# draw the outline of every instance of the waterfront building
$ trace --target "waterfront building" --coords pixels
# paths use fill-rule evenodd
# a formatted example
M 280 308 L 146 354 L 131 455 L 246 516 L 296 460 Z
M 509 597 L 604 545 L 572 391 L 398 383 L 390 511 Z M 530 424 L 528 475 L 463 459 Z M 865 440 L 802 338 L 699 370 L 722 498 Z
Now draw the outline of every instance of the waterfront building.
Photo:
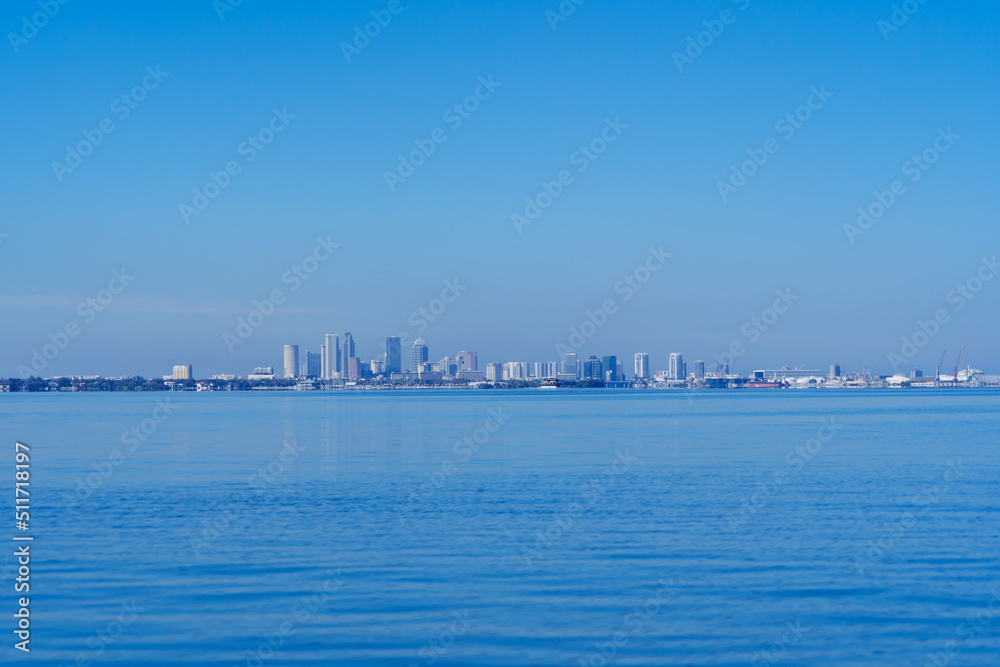
M 638 380 L 649 380 L 649 357 L 648 353 L 635 353 L 635 375 Z
M 401 372 L 402 355 L 401 350 L 401 341 L 399 337 L 394 336 L 386 337 L 384 358 L 385 364 L 385 372 L 388 374 Z
M 486 380 L 493 382 L 498 382 L 503 380 L 503 369 L 504 365 L 500 363 L 487 363 Z
M 578 358 L 576 353 L 567 353 L 564 357 L 562 364 L 562 374 L 571 375 L 575 378 L 579 377 Z
M 583 364 L 583 377 L 587 379 L 603 379 L 603 372 L 601 360 L 592 355 Z
M 172 372 L 171 379 L 176 380 L 188 380 L 192 379 L 192 366 L 188 364 L 183 364 L 181 365 L 174 365 Z
M 322 379 L 330 380 L 339 378 L 340 370 L 340 351 L 339 336 L 336 334 L 325 334 L 325 360 L 322 364 Z
M 694 375 L 695 379 L 701 380 L 705 378 L 705 365 L 703 360 L 695 360 Z
M 459 351 L 458 355 L 463 361 L 463 369 L 470 371 L 478 371 L 478 355 L 476 351 L 469 351 L 463 350 Z
M 411 372 L 420 372 L 423 364 L 427 362 L 429 358 L 427 346 L 421 338 L 417 338 L 414 342 L 411 348 Z
M 306 354 L 306 376 L 314 378 L 319 378 L 321 373 L 321 355 L 307 351 Z
M 284 345 L 284 378 L 289 379 L 293 379 L 298 376 L 299 364 L 299 349 L 298 345 Z
M 668 375 L 669 379 L 676 380 L 681 380 L 685 378 L 685 371 L 682 353 L 671 353 L 669 357 Z
M 358 376 L 351 377 L 350 372 L 350 360 L 355 357 L 355 345 L 352 333 L 348 332 L 343 335 L 343 340 L 341 350 L 340 376 L 344 378 L 354 379 Z

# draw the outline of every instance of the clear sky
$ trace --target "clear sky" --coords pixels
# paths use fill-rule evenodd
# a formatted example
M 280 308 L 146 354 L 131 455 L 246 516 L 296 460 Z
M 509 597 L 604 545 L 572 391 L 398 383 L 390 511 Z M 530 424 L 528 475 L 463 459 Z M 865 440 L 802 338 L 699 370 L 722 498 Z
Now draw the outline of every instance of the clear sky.
M 912 2 L 893 19 L 893 1 L 563 2 L 517 2 L 277 2 L 218 0 L 102 3 L 12 0 L 0 7 L 3 135 L 0 168 L 0 376 L 12 376 L 68 324 L 76 333 L 40 374 L 162 375 L 175 363 L 192 363 L 197 377 L 280 364 L 283 343 L 318 351 L 324 333 L 353 332 L 361 358 L 380 357 L 384 337 L 405 332 L 425 338 L 433 360 L 471 348 L 485 361 L 555 361 L 556 347 L 609 298 L 614 311 L 579 348 L 580 355 L 631 355 L 648 351 L 653 369 L 665 368 L 670 351 L 709 361 L 738 341 L 746 345 L 733 369 L 789 366 L 892 369 L 887 357 L 941 309 L 946 320 L 905 365 L 932 369 L 946 347 L 948 367 L 964 345 L 973 366 L 999 372 L 1000 279 L 976 285 L 983 258 L 1000 252 L 996 212 L 1000 59 L 1000 9 L 995 2 Z M 222 337 L 276 288 L 285 302 L 242 342 L 228 346 Z M 646 263 L 651 247 L 673 255 L 631 298 L 618 282 Z M 313 254 L 319 236 L 340 245 L 297 289 L 289 270 Z M 418 316 L 457 278 L 460 295 L 420 332 Z M 779 289 L 798 297 L 765 332 L 750 322 L 773 304 Z M 513 222 L 545 188 L 561 193 L 528 225 Z M 77 306 L 110 284 L 119 291 L 101 313 Z M 894 198 L 881 217 L 852 232 L 860 208 L 879 203 Z M 417 142 L 435 151 L 399 178 L 399 157 L 417 150 Z M 744 183 L 731 175 L 751 154 L 764 161 Z M 971 301 L 948 293 L 973 278 Z M 225 185 L 199 200 L 212 172 Z M 910 163 L 928 148 L 933 164 Z M 123 267 L 131 279 L 110 282 Z

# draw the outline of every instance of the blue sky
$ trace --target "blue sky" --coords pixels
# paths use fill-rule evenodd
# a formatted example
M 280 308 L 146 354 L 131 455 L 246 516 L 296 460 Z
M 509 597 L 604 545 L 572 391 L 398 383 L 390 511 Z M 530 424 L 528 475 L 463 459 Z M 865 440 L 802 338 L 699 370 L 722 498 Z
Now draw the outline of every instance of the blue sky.
M 353 332 L 360 357 L 378 357 L 384 337 L 405 332 L 428 341 L 432 360 L 474 348 L 482 361 L 554 361 L 557 345 L 609 298 L 618 308 L 578 351 L 582 356 L 649 352 L 653 369 L 665 368 L 669 351 L 708 361 L 737 341 L 746 344 L 735 370 L 787 365 L 891 368 L 887 358 L 942 308 L 949 318 L 907 364 L 931 370 L 946 347 L 949 366 L 963 344 L 973 365 L 996 372 L 1000 280 L 988 282 L 959 311 L 948 295 L 1000 249 L 995 212 L 1000 9 L 993 3 L 925 3 L 890 33 L 878 26 L 893 15 L 893 2 L 585 2 L 551 28 L 559 2 L 436 3 L 390 2 L 274 3 L 246 0 L 220 18 L 214 2 L 67 3 L 26 39 L 24 20 L 41 11 L 38 3 L 16 0 L 1 9 L 3 82 L 0 244 L 0 376 L 14 376 L 53 335 L 75 321 L 81 329 L 41 374 L 164 374 L 174 363 L 192 363 L 198 376 L 279 364 L 285 342 L 318 351 L 323 332 Z M 276 288 L 286 302 L 231 353 L 222 337 Z M 510 219 L 565 169 L 573 182 L 520 234 Z M 850 242 L 844 228 L 898 178 L 907 188 L 875 223 Z M 627 302 L 614 286 L 661 246 L 673 257 Z M 447 138 L 393 191 L 384 174 L 439 128 Z M 724 202 L 718 184 L 771 138 L 779 148 Z M 203 210 L 186 221 L 179 209 L 232 161 L 240 169 Z M 318 236 L 340 245 L 294 292 L 284 273 L 313 253 Z M 99 294 L 122 267 L 136 278 L 89 322 L 76 305 Z M 800 298 L 752 343 L 744 326 L 771 306 L 780 288 Z M 455 279 L 467 288 L 422 332 L 411 318 Z M 915 183 L 902 170 L 949 128 L 957 137 Z M 115 126 L 71 172 L 52 167 L 107 119 Z M 831 94 L 790 137 L 775 126 L 823 87 Z M 374 13 L 392 18 L 348 63 L 342 48 Z M 598 138 L 609 119 L 620 128 L 614 141 L 581 172 L 579 148 Z M 247 138 L 268 127 L 277 108 L 283 129 L 248 162 Z M 679 71 L 674 54 L 713 26 L 718 36 L 702 35 L 703 50 Z M 478 91 L 482 97 L 457 128 L 443 114 Z M 125 118 L 120 97 L 147 83 Z M 497 83 L 487 94 L 479 78 Z

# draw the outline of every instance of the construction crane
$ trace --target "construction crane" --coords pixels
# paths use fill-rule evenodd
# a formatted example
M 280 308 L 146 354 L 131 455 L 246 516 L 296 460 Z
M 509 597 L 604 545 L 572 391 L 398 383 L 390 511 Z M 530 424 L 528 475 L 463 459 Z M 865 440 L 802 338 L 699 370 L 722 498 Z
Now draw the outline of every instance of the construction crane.
M 947 349 L 945 349 L 942 354 L 938 364 L 936 373 L 935 377 L 935 381 L 941 380 L 940 379 L 941 367 L 944 362 L 947 351 Z

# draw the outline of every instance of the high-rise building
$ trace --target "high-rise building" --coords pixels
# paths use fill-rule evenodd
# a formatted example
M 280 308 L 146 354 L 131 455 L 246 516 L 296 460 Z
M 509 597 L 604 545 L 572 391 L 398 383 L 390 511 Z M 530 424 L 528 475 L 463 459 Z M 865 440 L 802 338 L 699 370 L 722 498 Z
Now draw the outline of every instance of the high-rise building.
M 837 378 L 841 377 L 841 368 L 838 362 L 830 366 L 830 372 L 829 377 L 833 378 Z
M 458 358 L 444 357 L 439 363 L 439 371 L 445 375 L 454 375 L 458 372 L 460 363 Z
M 348 360 L 348 366 L 346 375 L 348 379 L 355 380 L 363 377 L 363 366 L 357 357 L 351 356 Z
M 463 360 L 464 370 L 474 371 L 478 371 L 478 359 L 476 351 L 470 351 L 462 350 L 457 355 Z
M 350 377 L 350 359 L 355 358 L 355 352 L 354 339 L 349 331 L 343 335 L 343 341 L 341 349 L 341 356 L 340 369 L 341 377 L 346 377 L 352 379 L 356 379 Z
M 171 378 L 175 380 L 188 380 L 192 379 L 192 366 L 187 364 L 183 365 L 174 365 L 173 368 Z
M 567 353 L 562 363 L 562 373 L 579 377 L 578 359 L 576 353 Z
M 680 380 L 684 379 L 684 365 L 682 353 L 671 353 L 669 357 L 668 378 L 672 380 Z
M 324 338 L 325 340 L 325 361 L 323 361 L 322 378 L 330 380 L 339 378 L 340 370 L 341 366 L 339 336 L 336 334 L 326 334 Z
M 648 353 L 635 353 L 635 375 L 637 379 L 644 380 L 649 380 L 649 357 Z
M 385 364 L 385 374 L 400 373 L 402 369 L 401 342 L 400 338 L 395 336 L 386 337 L 384 358 Z
M 293 379 L 298 376 L 299 364 L 299 350 L 298 345 L 284 345 L 284 377 L 287 379 Z
M 493 382 L 498 382 L 503 380 L 503 374 L 504 364 L 498 363 L 488 363 L 486 373 L 486 380 Z
M 306 354 L 306 371 L 305 375 L 309 377 L 316 378 L 320 377 L 321 369 L 321 355 L 307 351 Z
M 421 372 L 423 364 L 427 362 L 429 358 L 427 346 L 421 338 L 417 338 L 414 342 L 411 348 L 411 372 Z
M 602 362 L 602 376 L 605 380 L 614 382 L 618 380 L 617 371 L 617 357 L 613 355 L 603 357 Z
M 705 375 L 705 364 L 703 360 L 695 360 L 694 374 L 696 379 L 704 379 Z
M 591 356 L 584 362 L 583 377 L 587 379 L 603 379 L 603 372 L 601 360 L 595 356 Z

